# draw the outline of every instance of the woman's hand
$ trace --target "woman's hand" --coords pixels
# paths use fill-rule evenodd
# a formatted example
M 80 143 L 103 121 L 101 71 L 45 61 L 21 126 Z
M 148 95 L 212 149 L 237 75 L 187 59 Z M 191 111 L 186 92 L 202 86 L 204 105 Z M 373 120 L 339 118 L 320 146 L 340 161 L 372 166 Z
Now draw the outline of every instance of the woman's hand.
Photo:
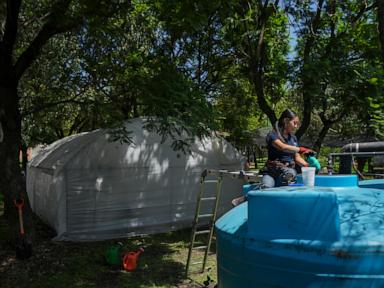
M 299 146 L 299 149 L 298 153 L 301 154 L 315 153 L 316 152 L 311 149 L 301 146 L 300 148 Z

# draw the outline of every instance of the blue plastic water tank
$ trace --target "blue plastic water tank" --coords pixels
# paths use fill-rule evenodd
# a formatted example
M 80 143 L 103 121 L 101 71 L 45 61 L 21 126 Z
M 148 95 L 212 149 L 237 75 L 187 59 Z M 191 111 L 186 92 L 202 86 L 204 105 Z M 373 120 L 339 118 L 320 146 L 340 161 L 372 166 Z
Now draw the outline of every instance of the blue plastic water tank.
M 311 287 L 353 288 L 362 287 L 384 287 L 384 202 L 384 190 L 358 187 L 356 175 L 321 176 L 321 181 L 314 188 L 302 187 L 284 187 L 252 191 L 248 191 L 248 201 L 232 209 L 215 222 L 216 236 L 218 280 L 218 288 L 288 287 Z M 342 187 L 341 182 L 346 184 Z

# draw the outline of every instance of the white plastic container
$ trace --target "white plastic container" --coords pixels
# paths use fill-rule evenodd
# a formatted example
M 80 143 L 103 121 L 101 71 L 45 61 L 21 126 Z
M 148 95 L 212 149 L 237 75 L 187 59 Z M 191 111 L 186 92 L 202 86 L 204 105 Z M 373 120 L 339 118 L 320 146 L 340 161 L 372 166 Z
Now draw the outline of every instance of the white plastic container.
M 314 167 L 302 167 L 301 170 L 302 170 L 302 174 L 303 182 L 304 186 L 314 187 L 315 181 L 315 176 L 316 168 Z

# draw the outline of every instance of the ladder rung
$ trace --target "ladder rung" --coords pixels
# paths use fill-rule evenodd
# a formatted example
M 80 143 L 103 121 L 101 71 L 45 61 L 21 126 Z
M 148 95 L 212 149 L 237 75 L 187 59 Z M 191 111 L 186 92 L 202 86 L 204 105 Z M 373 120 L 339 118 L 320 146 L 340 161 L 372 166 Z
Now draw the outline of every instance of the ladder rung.
M 214 215 L 212 214 L 202 214 L 197 216 L 199 217 L 197 218 L 211 217 Z
M 218 199 L 215 197 L 204 197 L 206 198 L 201 198 L 202 201 L 214 200 Z
M 195 235 L 206 234 L 210 232 L 210 230 L 200 230 L 202 231 L 197 231 L 195 234 Z
M 194 262 L 190 264 L 192 265 L 202 264 L 204 262 L 202 261 L 197 261 L 199 262 Z
M 205 225 L 197 226 L 195 230 L 195 234 L 199 234 L 197 233 L 204 230 L 209 230 L 212 225 L 206 224 L 208 225 Z M 201 234 L 205 234 L 203 233 L 198 233 Z M 203 222 L 202 220 L 201 222 Z
M 203 246 L 198 246 L 191 248 L 195 250 L 205 249 L 208 247 L 205 245 Z
M 217 183 L 220 181 L 216 180 L 204 180 L 204 183 Z

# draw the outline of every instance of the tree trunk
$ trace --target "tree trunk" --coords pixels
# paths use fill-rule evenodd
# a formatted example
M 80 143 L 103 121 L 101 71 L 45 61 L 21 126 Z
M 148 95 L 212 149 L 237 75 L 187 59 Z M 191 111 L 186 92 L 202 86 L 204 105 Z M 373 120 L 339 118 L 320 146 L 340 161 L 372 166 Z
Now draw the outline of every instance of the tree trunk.
M 18 105 L 17 84 L 5 85 L 0 83 L 0 122 L 3 133 L 3 138 L 0 144 L 0 159 L 1 163 L 0 168 L 0 182 L 1 192 L 4 196 L 4 216 L 9 222 L 12 233 L 12 237 L 15 241 L 20 235 L 19 230 L 19 224 L 18 211 L 14 204 L 14 200 L 20 198 L 24 199 L 23 215 L 25 232 L 27 238 L 32 239 L 31 234 L 33 236 L 31 211 L 26 191 L 25 179 L 22 175 L 19 160 L 19 153 L 21 145 L 21 120 Z
M 332 122 L 323 122 L 323 126 L 317 138 L 317 139 L 314 144 L 314 150 L 318 153 L 319 153 L 322 145 L 322 143 L 329 130 L 332 125 Z
M 261 75 L 261 73 L 257 71 L 252 73 L 252 81 L 256 91 L 257 98 L 257 102 L 259 106 L 260 109 L 266 114 L 270 121 L 272 126 L 277 120 L 277 118 L 275 113 L 268 103 L 265 98 L 264 90 L 264 86 L 263 75 Z
M 268 1 L 265 1 L 264 6 L 260 5 L 259 9 L 262 11 L 258 21 L 260 21 L 260 33 L 258 41 L 256 47 L 250 45 L 248 54 L 253 56 L 250 60 L 250 79 L 254 86 L 257 98 L 257 102 L 261 110 L 266 114 L 270 121 L 272 126 L 274 125 L 277 120 L 276 115 L 274 111 L 268 103 L 265 97 L 264 88 L 264 73 L 266 58 L 267 58 L 265 48 L 265 37 L 266 24 L 270 15 L 267 8 L 268 6 Z M 255 51 L 252 50 L 255 49 Z
M 299 139 L 304 135 L 307 130 L 309 126 L 311 121 L 312 108 L 312 97 L 314 97 L 312 90 L 312 87 L 315 80 L 312 72 L 310 68 L 308 68 L 311 64 L 311 52 L 313 48 L 315 41 L 316 34 L 318 30 L 321 20 L 321 14 L 324 0 L 319 0 L 317 5 L 317 9 L 316 14 L 312 20 L 309 24 L 308 30 L 310 34 L 307 37 L 305 43 L 303 59 L 303 67 L 301 73 L 302 84 L 303 98 L 303 115 L 301 124 L 295 135 Z

